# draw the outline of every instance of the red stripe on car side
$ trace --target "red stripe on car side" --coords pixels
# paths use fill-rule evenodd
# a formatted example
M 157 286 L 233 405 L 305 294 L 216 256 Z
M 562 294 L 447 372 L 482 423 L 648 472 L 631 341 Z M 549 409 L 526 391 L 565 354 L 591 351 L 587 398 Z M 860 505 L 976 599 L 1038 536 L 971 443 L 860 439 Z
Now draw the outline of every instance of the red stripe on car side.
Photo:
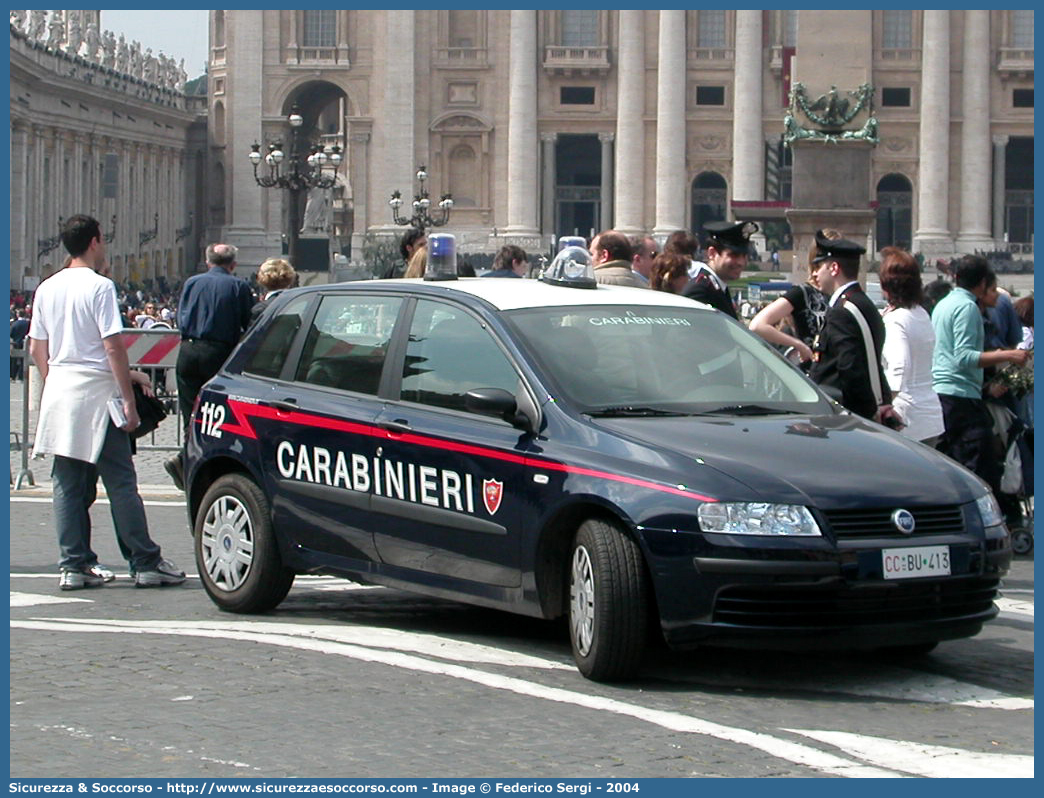
M 297 411 L 285 411 L 265 405 L 258 405 L 230 399 L 226 401 L 234 417 L 239 421 L 238 425 L 222 424 L 222 430 L 256 440 L 258 436 L 250 421 L 251 417 L 258 417 L 292 424 L 398 441 L 405 443 L 509 462 L 531 468 L 539 468 L 619 482 L 688 498 L 703 502 L 717 502 L 715 499 L 674 486 L 670 486 L 617 474 L 540 459 L 473 445 L 443 440 L 413 433 L 393 433 L 376 426 L 338 420 Z

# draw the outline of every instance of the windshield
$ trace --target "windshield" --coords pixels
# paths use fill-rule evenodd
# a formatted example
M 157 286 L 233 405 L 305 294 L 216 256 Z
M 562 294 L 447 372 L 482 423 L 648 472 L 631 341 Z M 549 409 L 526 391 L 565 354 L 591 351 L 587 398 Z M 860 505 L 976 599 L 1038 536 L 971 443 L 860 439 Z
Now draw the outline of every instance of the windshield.
M 832 413 L 830 402 L 798 371 L 787 363 L 762 340 L 725 316 L 696 308 L 649 306 L 633 307 L 605 305 L 516 310 L 505 314 L 563 395 L 583 412 L 606 416 L 690 414 L 751 415 L 779 413 Z

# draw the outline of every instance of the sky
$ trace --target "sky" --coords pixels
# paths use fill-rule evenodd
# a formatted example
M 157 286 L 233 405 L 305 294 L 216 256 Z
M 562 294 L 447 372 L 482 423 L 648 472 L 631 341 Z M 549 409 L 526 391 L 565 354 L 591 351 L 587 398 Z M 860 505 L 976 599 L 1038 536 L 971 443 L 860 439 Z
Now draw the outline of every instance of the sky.
M 202 75 L 207 58 L 208 34 L 208 10 L 101 10 L 101 31 L 110 30 L 118 37 L 122 32 L 128 41 L 140 41 L 142 51 L 150 47 L 155 55 L 161 51 L 178 62 L 184 57 L 186 71 L 190 80 Z

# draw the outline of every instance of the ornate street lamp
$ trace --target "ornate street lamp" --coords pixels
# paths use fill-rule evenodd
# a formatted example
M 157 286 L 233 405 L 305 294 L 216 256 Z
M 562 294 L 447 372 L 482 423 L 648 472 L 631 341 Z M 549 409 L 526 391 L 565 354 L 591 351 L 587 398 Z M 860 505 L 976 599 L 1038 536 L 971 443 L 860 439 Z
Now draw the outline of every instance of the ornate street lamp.
M 140 231 L 139 236 L 139 249 L 146 244 L 157 238 L 158 234 L 158 212 L 156 212 L 154 216 L 154 224 L 152 228 Z
M 430 215 L 431 201 L 429 194 L 425 186 L 428 176 L 425 166 L 420 166 L 415 174 L 419 184 L 419 188 L 412 203 L 413 215 L 409 218 L 402 217 L 399 212 L 404 202 L 399 189 L 393 192 L 389 201 L 393 214 L 394 223 L 401 226 L 408 225 L 417 228 L 423 232 L 427 228 L 443 226 L 447 224 L 454 203 L 450 194 L 446 193 L 441 196 L 438 206 L 442 213 L 441 217 L 436 219 Z
M 188 215 L 188 222 L 186 226 L 181 228 L 177 228 L 175 232 L 175 243 L 179 242 L 189 236 L 193 229 L 193 213 L 191 210 Z
M 61 233 L 48 238 L 38 239 L 37 243 L 38 247 L 38 258 L 56 249 L 61 243 Z M 63 223 L 63 217 L 58 217 L 58 227 L 61 228 Z
M 340 146 L 327 147 L 312 145 L 307 156 L 302 158 L 301 128 L 305 122 L 296 104 L 287 118 L 290 129 L 290 150 L 288 159 L 283 151 L 281 142 L 276 141 L 269 144 L 267 154 L 261 155 L 261 145 L 255 142 L 248 156 L 253 166 L 255 180 L 260 187 L 284 189 L 290 193 L 288 244 L 288 256 L 292 265 L 300 267 L 297 260 L 299 235 L 301 225 L 300 210 L 300 195 L 314 188 L 329 189 L 336 185 L 337 171 L 343 159 Z M 263 160 L 267 168 L 267 174 L 257 172 Z

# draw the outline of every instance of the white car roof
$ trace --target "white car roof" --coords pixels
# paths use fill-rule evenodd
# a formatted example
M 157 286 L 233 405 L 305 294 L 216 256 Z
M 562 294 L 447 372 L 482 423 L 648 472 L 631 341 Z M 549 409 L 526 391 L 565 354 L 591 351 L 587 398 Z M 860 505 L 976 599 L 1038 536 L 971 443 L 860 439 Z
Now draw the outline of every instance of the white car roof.
M 386 282 L 398 284 L 422 284 L 473 295 L 485 300 L 501 310 L 513 310 L 526 308 L 583 305 L 617 305 L 698 308 L 713 310 L 709 306 L 683 296 L 647 289 L 601 284 L 594 289 L 573 288 L 549 284 L 537 279 L 528 279 L 468 277 L 447 281 L 430 282 L 419 279 L 401 279 L 373 282 Z

